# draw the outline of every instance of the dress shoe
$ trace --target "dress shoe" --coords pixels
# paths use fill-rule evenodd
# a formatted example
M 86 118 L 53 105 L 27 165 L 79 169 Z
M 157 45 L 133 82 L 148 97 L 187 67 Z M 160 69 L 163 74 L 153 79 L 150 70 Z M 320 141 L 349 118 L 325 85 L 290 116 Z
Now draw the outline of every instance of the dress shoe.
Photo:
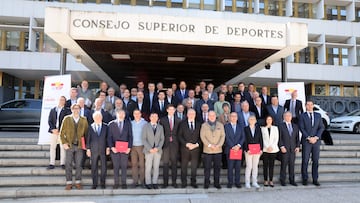
M 313 181 L 313 184 L 316 186 L 320 186 L 320 183 L 317 181 Z
M 241 184 L 235 184 L 235 187 L 238 188 L 242 188 Z
M 264 182 L 264 187 L 268 187 L 269 186 L 268 182 Z
M 75 184 L 75 186 L 78 190 L 82 190 L 83 188 L 81 184 L 79 183 L 80 184 Z
M 164 184 L 163 183 L 162 188 L 164 188 L 164 189 L 168 187 L 168 184 Z
M 187 186 L 187 184 L 181 184 L 181 188 L 186 188 Z
M 152 189 L 152 185 L 147 184 L 144 186 L 148 189 Z
M 232 184 L 227 184 L 227 188 L 231 189 L 232 188 Z
M 178 185 L 175 183 L 174 183 L 171 185 L 175 188 L 178 188 Z
M 281 186 L 286 186 L 286 183 L 282 181 L 281 182 Z
M 98 187 L 93 185 L 91 188 L 92 189 L 96 189 Z
M 215 184 L 214 187 L 218 189 L 221 189 L 222 188 L 220 184 Z
M 204 186 L 204 189 L 208 189 L 209 187 L 208 183 L 207 185 L 206 183 Z
M 51 170 L 55 168 L 55 166 L 54 165 L 50 165 L 46 168 L 49 170 Z
M 298 186 L 297 183 L 293 182 L 290 182 L 290 185 L 294 186 Z
M 157 184 L 153 184 L 153 189 L 159 189 L 159 188 Z
M 106 186 L 105 185 L 101 185 L 101 189 L 106 189 Z
M 304 186 L 308 185 L 308 184 L 307 180 L 303 180 L 302 183 Z
M 71 190 L 72 188 L 72 184 L 67 184 L 65 188 L 65 190 Z
M 273 182 L 271 182 L 270 181 L 269 186 L 273 188 L 274 186 Z
M 119 187 L 118 183 L 117 185 L 116 183 L 113 187 L 113 189 L 118 189 Z
M 192 183 L 191 186 L 196 189 L 197 188 L 198 188 L 197 184 L 196 183 Z
M 64 171 L 65 169 L 65 165 L 61 165 L 61 167 Z
M 123 189 L 127 189 L 127 185 L 126 184 L 122 184 L 121 187 Z

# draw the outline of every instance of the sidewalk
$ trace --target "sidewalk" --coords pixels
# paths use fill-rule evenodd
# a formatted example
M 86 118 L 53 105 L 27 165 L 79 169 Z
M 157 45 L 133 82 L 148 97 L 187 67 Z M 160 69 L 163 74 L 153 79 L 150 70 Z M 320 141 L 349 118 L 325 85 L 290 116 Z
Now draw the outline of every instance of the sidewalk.
M 337 183 L 335 184 L 327 183 L 320 186 L 322 187 L 308 186 L 301 186 L 297 187 L 289 186 L 284 187 L 278 186 L 274 188 L 262 188 L 258 190 L 253 189 L 249 190 L 243 188 L 239 190 L 234 188 L 230 189 L 225 188 L 218 190 L 211 188 L 207 190 L 201 189 L 192 190 L 191 188 L 183 189 L 169 189 L 152 191 L 146 190 L 118 190 L 114 191 L 110 189 L 104 190 L 82 190 L 81 192 L 74 190 L 70 191 L 69 195 L 60 195 L 64 192 L 63 188 L 56 188 L 52 187 L 46 191 L 46 187 L 40 188 L 17 188 L 18 197 L 27 192 L 43 190 L 48 195 L 52 192 L 53 197 L 20 198 L 16 199 L 2 199 L 1 203 L 14 202 L 27 202 L 31 203 L 46 202 L 54 202 L 108 203 L 146 202 L 177 203 L 236 203 L 240 202 L 253 203 L 259 203 L 263 202 L 270 203 L 286 203 L 290 202 L 323 203 L 339 202 L 348 203 L 359 202 L 360 183 Z M 12 188 L 0 188 L 0 194 L 4 194 L 7 189 L 9 193 Z M 79 194 L 83 196 L 68 196 Z

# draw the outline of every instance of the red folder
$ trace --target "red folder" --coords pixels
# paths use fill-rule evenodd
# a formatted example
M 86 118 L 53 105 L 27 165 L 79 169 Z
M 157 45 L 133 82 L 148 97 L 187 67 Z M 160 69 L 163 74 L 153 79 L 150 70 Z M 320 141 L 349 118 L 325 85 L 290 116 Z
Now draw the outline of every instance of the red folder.
M 115 146 L 117 152 L 121 153 L 125 153 L 127 151 L 128 147 L 128 142 L 120 141 L 116 141 Z
M 236 151 L 237 150 L 230 149 L 229 159 L 232 160 L 242 160 L 242 150 L 240 149 Z
M 85 150 L 86 150 L 86 148 L 85 137 L 81 137 L 82 149 Z
M 248 145 L 249 151 L 249 153 L 252 154 L 260 154 L 260 144 L 250 144 Z

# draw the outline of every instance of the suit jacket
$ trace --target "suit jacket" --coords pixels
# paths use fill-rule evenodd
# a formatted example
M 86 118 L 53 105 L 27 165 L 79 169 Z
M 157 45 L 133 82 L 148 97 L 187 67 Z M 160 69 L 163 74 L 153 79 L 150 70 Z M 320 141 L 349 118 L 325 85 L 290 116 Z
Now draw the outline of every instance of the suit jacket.
M 229 102 L 230 104 L 234 99 L 235 93 L 234 92 L 228 93 L 230 92 L 227 92 L 225 98 L 225 100 Z
M 164 100 L 164 106 L 162 110 L 161 111 L 160 105 L 158 100 L 156 100 L 154 104 L 153 102 L 153 108 L 152 112 L 156 112 L 158 114 L 159 118 L 161 118 L 167 115 L 166 106 L 168 105 L 167 100 Z
M 152 100 L 152 103 L 150 103 L 150 95 L 148 91 L 144 93 L 144 100 L 145 104 L 149 105 L 148 106 L 149 112 L 152 112 L 152 110 L 154 103 L 158 100 L 157 93 L 155 90 Z
M 93 119 L 92 116 L 92 111 L 90 110 L 86 107 L 84 107 L 83 111 L 84 109 L 84 115 L 82 116 L 86 117 L 87 120 L 89 125 L 91 124 Z
M 316 136 L 320 139 L 317 141 L 321 141 L 321 136 L 324 130 L 324 128 L 321 116 L 319 113 L 315 112 L 313 112 L 314 120 L 314 124 L 312 127 L 311 122 L 311 121 L 308 115 L 308 112 L 303 112 L 305 113 L 301 114 L 299 121 L 299 127 L 302 134 L 302 137 L 301 142 L 304 143 L 308 137 L 311 137 Z
M 275 153 L 279 152 L 279 146 L 278 148 L 279 142 L 279 131 L 277 126 L 271 126 L 270 129 L 270 135 L 267 127 L 261 127 L 262 136 L 263 142 L 263 151 L 269 153 Z M 273 151 L 269 152 L 265 149 L 269 147 L 272 147 L 272 150 Z
M 90 149 L 92 155 L 99 155 L 97 154 L 105 155 L 106 153 L 106 148 L 108 147 L 107 140 L 107 130 L 108 128 L 106 124 L 104 123 L 101 124 L 100 135 L 98 135 L 98 133 L 95 128 L 95 123 L 94 123 L 89 126 L 87 135 L 86 144 L 87 149 Z
M 179 124 L 178 133 L 178 140 L 180 144 L 182 147 L 187 149 L 185 145 L 188 143 L 196 144 L 197 142 L 201 147 L 200 133 L 201 123 L 195 121 L 193 125 L 194 125 L 194 130 L 192 130 L 189 128 L 188 119 L 185 120 L 184 120 Z
M 210 96 L 209 95 L 209 99 L 213 101 L 214 104 L 217 100 L 218 102 L 218 94 L 216 92 L 212 92 Z
M 279 133 L 280 137 L 279 142 L 279 147 L 285 147 L 288 152 L 289 150 L 292 152 L 296 149 L 294 148 L 300 147 L 299 130 L 299 126 L 293 123 L 291 124 L 293 129 L 291 136 L 290 135 L 287 126 L 285 122 L 284 122 L 280 124 L 278 128 L 279 128 Z
M 126 117 L 131 119 L 132 120 L 134 119 L 133 114 L 133 112 L 137 107 L 136 101 L 135 103 L 133 100 L 129 99 L 128 103 L 126 105 L 123 99 L 124 106 L 123 104 L 123 108 L 126 113 Z
M 160 125 L 162 124 L 157 124 L 155 135 L 151 124 L 152 123 L 148 123 L 144 125 L 142 132 L 142 141 L 144 145 L 144 150 L 142 151 L 146 154 L 148 154 L 150 153 L 150 149 L 157 148 L 159 153 L 162 153 L 162 149 L 164 142 L 164 131 L 162 126 Z
M 264 106 L 272 104 L 271 103 L 271 97 L 268 95 L 266 95 L 266 99 L 265 99 L 263 94 L 260 94 L 261 100 L 262 98 L 262 103 Z
M 214 130 L 213 130 L 208 122 L 203 123 L 200 130 L 200 137 L 204 145 L 203 146 L 203 152 L 207 154 L 211 154 L 222 153 L 222 147 L 219 147 L 219 148 L 215 150 L 211 150 L 211 148 L 207 146 L 210 144 L 223 146 L 222 145 L 224 144 L 225 140 L 225 134 L 224 125 L 221 123 L 216 121 L 215 128 Z
M 146 101 L 143 101 L 143 102 L 140 106 L 139 108 L 139 104 L 137 101 L 135 105 L 137 107 L 134 109 L 139 109 L 141 111 L 142 117 L 143 118 L 148 121 L 149 121 L 149 117 L 150 113 L 149 105 L 144 102 Z
M 248 101 L 250 105 L 252 101 L 251 102 L 252 99 L 250 93 L 248 91 L 240 92 L 241 91 L 237 92 L 241 95 L 241 102 L 246 100 L 247 101 Z
M 284 108 L 280 105 L 278 105 L 276 114 L 273 109 L 271 104 L 266 107 L 267 109 L 268 115 L 271 115 L 273 117 L 274 125 L 278 126 L 279 124 L 283 122 L 283 118 Z
M 110 112 L 114 107 L 111 103 L 106 100 L 103 102 L 105 103 L 103 108 L 102 109 L 107 112 Z M 95 109 L 95 102 L 92 107 L 92 109 Z
M 187 115 L 185 114 L 185 110 L 183 113 L 179 113 L 177 110 L 175 113 L 175 116 L 181 120 L 186 120 L 187 119 Z M 181 114 L 182 116 L 181 118 L 178 114 Z
M 237 121 L 240 125 L 240 127 L 241 125 L 243 129 L 246 125 L 245 119 L 243 113 L 243 111 L 239 111 L 241 112 L 238 112 L 238 121 Z M 250 116 L 254 116 L 255 114 L 253 112 L 249 111 Z
M 175 96 L 178 100 L 179 101 L 184 101 L 182 100 L 188 97 L 188 91 L 189 90 L 185 89 L 185 93 L 184 97 L 182 96 L 181 91 L 180 89 L 179 89 L 175 91 Z
M 116 141 L 121 141 L 128 142 L 128 148 L 132 148 L 133 139 L 132 126 L 130 121 L 126 119 L 123 121 L 123 127 L 121 133 L 118 124 L 118 120 L 114 120 L 109 123 L 108 126 L 108 134 L 107 143 L 110 148 L 115 146 Z
M 170 99 L 170 103 L 168 98 L 169 97 L 165 96 L 165 100 L 166 100 L 168 104 L 171 104 L 175 106 L 175 107 L 181 102 L 177 99 L 179 98 L 177 98 L 174 96 L 173 95 Z
M 71 108 L 72 104 L 72 100 L 70 99 L 68 99 L 65 104 L 66 109 L 67 108 Z M 75 103 L 77 103 L 76 101 Z
M 295 109 L 296 118 L 299 118 L 302 113 L 304 112 L 303 109 L 303 108 L 301 100 L 296 100 Z M 286 99 L 284 106 L 284 111 L 287 112 L 285 111 L 290 111 L 290 103 L 291 99 L 287 100 Z
M 110 96 L 106 96 L 106 99 L 105 100 L 113 105 L 113 108 L 115 108 L 115 101 L 120 98 L 114 95 L 113 97 L 113 101 L 110 100 Z
M 60 130 L 60 135 L 61 143 L 64 144 L 68 144 L 71 149 L 72 147 L 75 134 L 75 127 L 74 120 L 72 115 L 68 115 L 64 117 Z M 78 127 L 76 131 L 76 133 L 78 141 L 78 148 L 82 150 L 82 144 L 81 140 L 83 136 L 85 140 L 88 132 L 88 123 L 85 117 L 81 116 L 80 117 L 78 123 Z
M 59 130 L 61 126 L 63 119 L 65 116 L 71 114 L 71 112 L 68 108 L 64 107 L 62 109 L 60 112 L 58 124 L 58 126 L 56 126 L 57 122 L 57 107 L 55 107 L 50 110 L 50 111 L 48 119 L 49 128 L 48 132 L 51 133 L 52 133 L 52 130 L 57 129 Z
M 245 140 L 243 148 L 246 152 L 247 151 L 249 150 L 248 145 L 251 144 L 260 144 L 260 149 L 263 149 L 263 142 L 261 130 L 259 126 L 257 125 L 256 124 L 255 129 L 254 138 L 252 135 L 251 130 L 249 126 L 246 126 L 244 129 L 245 136 Z
M 256 106 L 253 106 L 251 110 L 250 108 L 250 111 L 254 112 L 255 116 L 256 116 L 257 122 L 260 125 L 265 125 L 265 119 L 268 114 L 267 111 L 267 109 L 263 103 L 260 108 L 261 109 L 260 111 L 262 112 L 259 112 Z
M 240 124 L 237 123 L 235 133 L 234 132 L 233 128 L 231 123 L 227 123 L 224 127 L 225 131 L 225 154 L 229 154 L 231 148 L 237 145 L 240 145 L 241 149 L 242 148 L 244 144 L 245 138 L 244 132 L 240 125 Z
M 237 104 L 236 105 L 234 101 L 232 101 L 231 104 L 231 112 L 238 112 L 235 110 L 235 106 L 238 105 L 239 105 L 239 108 L 241 112 L 241 103 Z
M 179 125 L 181 121 L 182 120 L 178 119 L 174 114 L 173 123 L 173 127 L 171 131 L 170 126 L 170 125 L 168 116 L 163 116 L 165 117 L 161 118 L 159 123 L 163 126 L 164 132 L 164 143 L 163 148 L 165 148 L 169 146 L 170 144 L 170 139 L 172 139 L 172 141 L 177 147 L 178 145 L 178 136 L 177 134 Z

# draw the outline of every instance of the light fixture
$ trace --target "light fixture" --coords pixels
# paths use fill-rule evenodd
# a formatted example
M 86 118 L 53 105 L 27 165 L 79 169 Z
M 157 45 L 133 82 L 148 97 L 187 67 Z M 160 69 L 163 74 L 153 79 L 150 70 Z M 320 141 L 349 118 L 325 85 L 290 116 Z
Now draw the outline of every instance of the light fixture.
M 82 61 L 81 55 L 77 55 L 75 58 L 75 61 L 79 63 L 83 62 Z
M 125 60 L 129 60 L 130 59 L 130 55 L 126 54 L 113 54 L 111 55 L 113 59 Z
M 272 67 L 271 66 L 270 63 L 265 63 L 265 69 L 268 70 Z
M 172 56 L 174 57 L 167 57 L 167 61 L 181 62 L 185 61 L 185 57 L 176 57 Z
M 206 79 L 201 80 L 205 82 L 210 82 L 214 80 L 209 78 L 208 78 Z
M 136 79 L 137 77 L 138 76 L 134 76 L 128 75 L 130 76 L 125 76 L 125 78 L 130 79 Z
M 223 59 L 221 62 L 221 64 L 234 64 L 240 61 L 238 60 L 240 59 Z

